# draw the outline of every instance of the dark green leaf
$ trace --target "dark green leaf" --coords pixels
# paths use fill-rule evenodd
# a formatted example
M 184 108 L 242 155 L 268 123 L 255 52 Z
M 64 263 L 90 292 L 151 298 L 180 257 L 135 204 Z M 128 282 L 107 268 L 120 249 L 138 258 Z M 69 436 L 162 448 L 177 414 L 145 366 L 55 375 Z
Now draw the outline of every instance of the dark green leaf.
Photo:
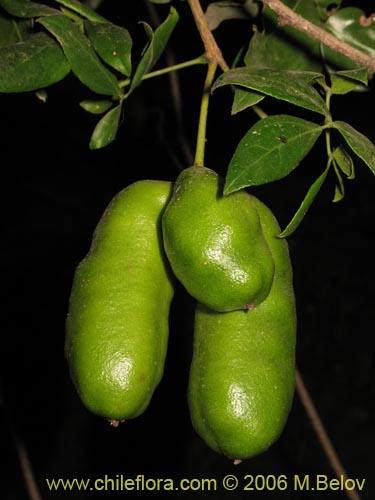
M 331 15 L 332 15 L 335 10 L 340 7 L 341 3 L 342 0 L 334 0 L 336 1 L 328 0 L 313 0 L 316 5 L 317 11 L 322 21 L 324 21 Z
M 89 146 L 91 150 L 94 150 L 102 148 L 108 145 L 113 142 L 116 137 L 118 129 L 120 117 L 121 116 L 122 104 L 118 104 L 118 105 L 106 113 L 101 119 L 96 126 L 92 135 Z
M 338 168 L 345 174 L 348 179 L 352 180 L 355 176 L 354 165 L 353 161 L 351 157 L 344 147 L 341 145 L 334 150 L 333 155 L 333 159 Z
M 168 15 L 164 22 L 156 29 L 154 35 L 152 45 L 153 58 L 152 59 L 152 65 L 155 65 L 164 51 L 167 44 L 170 38 L 179 19 L 179 15 L 174 7 L 171 7 Z
M 0 6 L 9 14 L 16 17 L 24 18 L 28 18 L 60 14 L 61 13 L 57 10 L 49 7 L 45 5 L 33 2 L 26 0 L 0 0 Z
M 237 19 L 249 19 L 249 15 L 244 8 L 242 3 L 238 2 L 230 2 L 223 0 L 225 1 L 221 1 L 209 4 L 205 13 L 206 20 L 211 30 L 215 30 L 223 21 Z
M 344 198 L 345 193 L 344 190 L 341 190 L 345 187 L 344 186 L 340 184 L 336 184 L 335 189 L 334 196 L 332 200 L 334 204 L 340 201 Z
M 12 19 L 8 19 L 0 16 L 0 47 L 8 45 L 13 44 L 20 41 L 19 32 L 18 34 L 19 23 Z M 23 22 L 25 21 L 20 21 Z
M 119 89 L 116 77 L 104 66 L 93 49 L 89 41 L 81 31 L 78 26 L 63 15 L 51 16 L 41 19 L 40 23 L 55 36 L 61 45 L 73 72 L 82 83 L 95 92 L 99 94 L 110 95 L 119 95 Z
M 224 193 L 228 194 L 248 186 L 265 184 L 285 177 L 295 168 L 311 149 L 322 132 L 323 128 L 316 124 L 297 117 L 285 115 L 272 115 L 257 122 L 246 134 L 241 140 L 229 164 Z
M 252 60 L 255 54 L 256 63 L 261 65 L 257 67 L 268 67 L 274 69 L 305 70 L 312 71 L 321 71 L 322 66 L 320 55 L 320 43 L 302 32 L 288 25 L 280 26 L 279 19 L 272 9 L 266 7 L 262 13 L 265 30 L 263 34 L 267 37 L 263 47 L 258 46 L 258 53 L 253 54 L 254 45 L 249 50 L 248 57 L 245 62 L 246 65 L 254 67 L 254 62 L 249 64 L 249 59 Z M 292 9 L 295 13 L 300 15 L 305 19 L 316 25 L 320 25 L 320 18 L 314 0 L 283 0 L 283 3 Z
M 149 42 L 144 51 L 141 59 L 137 67 L 134 75 L 127 95 L 129 95 L 141 82 L 143 76 L 152 69 L 164 51 L 170 37 L 178 21 L 179 17 L 177 12 L 172 6 L 169 13 L 169 14 L 165 21 L 158 27 L 154 33 L 149 25 L 145 23 L 144 24 L 149 40 Z
M 24 92 L 38 89 L 42 87 L 46 87 L 63 79 L 68 73 L 70 68 L 59 45 L 45 33 L 38 33 L 29 37 L 26 41 L 0 48 L 0 92 L 12 93 L 15 92 Z
M 236 85 L 250 89 L 273 97 L 277 99 L 283 100 L 300 107 L 314 111 L 325 116 L 329 116 L 329 111 L 324 101 L 317 91 L 309 84 L 317 78 L 321 78 L 321 74 L 317 73 L 288 71 L 282 71 L 266 69 L 253 70 L 246 68 L 236 68 L 223 73 L 214 83 L 212 90 L 225 85 Z
M 108 22 L 106 19 L 98 14 L 88 6 L 84 5 L 84 4 L 77 0 L 54 0 L 58 3 L 68 8 L 72 11 L 78 14 L 82 17 L 89 20 L 93 21 L 102 22 Z
M 363 67 L 359 69 L 339 71 L 330 74 L 332 92 L 335 94 L 339 94 L 342 95 L 352 91 L 361 89 L 366 91 L 365 86 L 367 86 L 369 77 L 369 71 Z
M 331 85 L 332 93 L 336 95 L 344 95 L 353 91 L 358 90 L 359 86 L 358 82 L 345 77 L 338 74 L 332 74 L 330 78 L 331 80 Z
M 249 107 L 253 106 L 257 104 L 265 98 L 262 94 L 241 88 L 234 88 L 234 96 L 231 113 L 235 114 Z
M 307 51 L 277 28 L 273 30 L 266 30 L 261 33 L 256 30 L 250 40 L 249 46 L 246 54 L 244 60 L 246 67 L 257 69 L 265 68 L 285 70 L 308 71 L 321 71 L 322 65 L 316 57 L 311 57 Z
M 111 100 L 85 100 L 80 102 L 80 105 L 84 110 L 93 114 L 101 114 L 109 110 L 111 107 L 113 103 Z
M 297 211 L 287 226 L 278 236 L 280 238 L 284 238 L 289 236 L 295 231 L 302 221 L 317 195 L 329 171 L 329 167 L 327 167 L 323 173 L 316 180 L 310 187 L 305 197 Z
M 249 16 L 254 17 L 258 16 L 261 9 L 261 7 L 258 0 L 244 0 L 246 1 L 242 2 L 243 9 L 247 12 Z
M 337 10 L 334 14 L 330 16 L 325 24 L 325 29 L 333 34 L 339 39 L 347 43 L 353 47 L 363 52 L 373 58 L 375 58 L 375 24 L 371 18 L 367 26 L 363 21 L 366 19 L 363 11 L 356 7 L 347 7 Z M 327 47 L 322 45 L 322 55 L 329 63 L 341 68 L 347 69 L 358 68 L 358 64 L 342 55 L 333 51 Z
M 333 195 L 332 203 L 336 203 L 340 201 L 344 198 L 345 194 L 345 188 L 343 179 L 341 174 L 339 170 L 337 168 L 336 170 L 337 182 L 335 186 L 334 197 Z
M 351 126 L 347 123 L 342 121 L 335 121 L 330 124 L 331 127 L 337 129 L 341 134 L 349 146 L 356 155 L 363 160 L 375 175 L 375 145 L 365 136 Z
M 111 23 L 101 23 L 89 21 L 85 21 L 85 26 L 86 32 L 96 51 L 103 60 L 110 66 L 126 76 L 130 76 L 131 72 L 131 56 L 132 40 L 129 33 L 126 29 Z
M 369 76 L 369 72 L 370 71 L 365 68 L 358 68 L 360 69 L 346 70 L 338 71 L 333 74 L 355 81 L 355 82 L 365 84 L 363 85 L 368 85 Z

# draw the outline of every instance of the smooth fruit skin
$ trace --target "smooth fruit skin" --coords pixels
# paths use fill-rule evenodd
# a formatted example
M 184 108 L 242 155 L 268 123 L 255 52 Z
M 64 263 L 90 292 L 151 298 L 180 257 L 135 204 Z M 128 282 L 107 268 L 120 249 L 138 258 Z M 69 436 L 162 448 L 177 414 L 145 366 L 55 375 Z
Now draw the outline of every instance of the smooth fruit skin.
M 109 204 L 96 228 L 89 253 L 76 269 L 70 298 L 69 311 L 66 323 L 66 336 L 65 351 L 73 381 L 85 406 L 96 414 L 112 421 L 122 420 L 136 417 L 146 409 L 163 373 L 168 337 L 168 314 L 173 291 L 168 265 L 162 248 L 161 215 L 171 194 L 172 186 L 169 182 L 143 180 L 135 183 L 122 190 Z
M 222 194 L 223 180 L 213 171 L 205 167 L 189 167 L 180 174 L 175 183 L 173 195 L 165 211 L 162 221 L 164 245 L 167 256 L 174 273 L 190 294 L 200 302 L 219 312 L 250 308 L 261 303 L 269 294 L 274 272 L 274 262 L 261 230 L 259 218 L 251 197 L 243 190 L 226 196 Z
M 286 241 L 275 237 L 281 230 L 269 209 L 258 200 L 253 198 L 260 216 L 263 230 L 276 264 L 274 281 L 269 296 L 254 310 L 217 313 L 198 303 L 195 320 L 194 348 L 189 381 L 188 396 L 192 423 L 198 433 L 211 448 L 233 459 L 248 459 L 264 451 L 278 439 L 285 425 L 292 403 L 294 393 L 296 317 L 291 265 Z

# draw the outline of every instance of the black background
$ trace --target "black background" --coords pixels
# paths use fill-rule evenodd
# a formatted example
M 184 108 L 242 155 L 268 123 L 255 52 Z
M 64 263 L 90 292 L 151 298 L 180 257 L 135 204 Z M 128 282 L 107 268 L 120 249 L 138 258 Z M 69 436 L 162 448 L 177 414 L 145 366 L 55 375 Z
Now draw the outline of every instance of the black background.
M 178 173 L 177 162 L 187 166 L 190 160 L 184 156 L 178 137 L 167 77 L 143 83 L 127 103 L 116 143 L 95 153 L 87 148 L 96 118 L 85 113 L 77 104 L 91 93 L 72 76 L 48 89 L 49 98 L 45 105 L 32 94 L 1 95 L 1 278 L 2 329 L 1 368 L 1 451 L 6 459 L 2 470 L 1 495 L 4 500 L 28 498 L 15 449 L 16 436 L 25 444 L 43 499 L 94 497 L 94 493 L 48 492 L 44 478 L 99 478 L 120 475 L 134 479 L 139 473 L 151 478 L 217 478 L 219 482 L 227 474 L 235 474 L 241 483 L 237 491 L 195 492 L 177 493 L 184 498 L 212 497 L 221 498 L 345 498 L 344 492 L 295 492 L 291 486 L 294 474 L 335 477 L 296 394 L 288 424 L 280 439 L 269 451 L 235 467 L 230 461 L 210 450 L 191 428 L 186 399 L 186 387 L 191 354 L 193 302 L 179 286 L 171 310 L 169 348 L 164 377 L 145 414 L 115 429 L 87 411 L 79 401 L 69 377 L 63 351 L 65 318 L 74 268 L 88 250 L 93 229 L 112 196 L 129 183 L 144 178 L 174 180 Z M 350 478 L 367 479 L 362 499 L 375 498 L 375 482 L 373 478 L 375 357 L 374 334 L 374 178 L 368 168 L 358 159 L 355 180 L 346 182 L 347 194 L 341 203 L 331 204 L 335 179 L 330 176 L 302 225 L 288 241 L 294 268 L 298 318 L 297 364 Z M 206 165 L 223 174 L 239 140 L 255 120 L 251 110 L 230 117 L 231 94 L 222 88 L 212 95 L 209 120 Z M 251 191 L 271 206 L 283 228 L 289 221 L 309 186 L 325 166 L 323 140 L 288 178 Z M 180 72 L 185 139 L 194 150 L 198 112 L 205 68 L 201 66 Z M 371 114 L 373 94 L 356 94 L 334 98 L 333 115 L 349 122 L 374 141 L 375 133 Z M 130 30 L 137 44 L 145 40 L 139 20 L 150 21 L 148 11 L 141 2 L 120 6 L 108 0 L 100 12 Z M 185 4 L 180 5 L 181 20 L 170 43 L 179 61 L 200 55 L 203 49 Z M 290 485 L 285 492 L 243 491 L 245 474 L 286 475 Z M 248 37 L 249 25 L 239 22 L 222 26 L 216 34 L 228 60 Z M 267 99 L 264 105 L 267 112 L 296 112 Z M 142 492 L 97 493 L 97 498 L 140 496 Z M 156 8 L 163 19 L 167 12 L 165 7 Z

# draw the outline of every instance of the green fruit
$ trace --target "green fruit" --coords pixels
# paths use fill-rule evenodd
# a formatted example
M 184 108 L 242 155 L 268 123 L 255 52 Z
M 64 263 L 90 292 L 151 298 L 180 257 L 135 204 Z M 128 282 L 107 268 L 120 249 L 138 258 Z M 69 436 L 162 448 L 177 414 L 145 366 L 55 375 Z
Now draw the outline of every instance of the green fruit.
M 237 311 L 226 313 L 217 313 L 202 305 L 197 306 L 195 321 L 194 349 L 189 382 L 188 396 L 192 422 L 197 432 L 211 448 L 233 459 L 246 459 L 265 451 L 280 435 L 286 422 L 293 401 L 295 372 L 295 346 L 296 318 L 291 265 L 286 241 L 275 237 L 281 230 L 269 209 L 258 200 L 252 199 L 259 213 L 263 230 L 275 261 L 275 275 L 270 294 L 262 304 L 250 311 Z
M 161 215 L 171 194 L 172 183 L 157 181 L 139 181 L 122 190 L 110 203 L 97 226 L 90 251 L 77 268 L 74 278 L 66 326 L 66 355 L 74 383 L 83 402 L 91 411 L 111 421 L 116 421 L 136 417 L 146 409 L 163 373 L 168 337 L 168 316 L 173 290 L 162 247 L 161 226 Z
M 272 256 L 262 233 L 258 214 L 251 197 L 243 190 L 226 196 L 222 194 L 223 184 L 222 179 L 213 171 L 204 167 L 191 167 L 184 170 L 177 179 L 172 197 L 166 208 L 162 221 L 164 245 L 166 253 L 174 273 L 190 294 L 200 302 L 217 311 L 227 311 L 250 308 L 262 302 L 269 293 L 274 273 L 274 264 Z

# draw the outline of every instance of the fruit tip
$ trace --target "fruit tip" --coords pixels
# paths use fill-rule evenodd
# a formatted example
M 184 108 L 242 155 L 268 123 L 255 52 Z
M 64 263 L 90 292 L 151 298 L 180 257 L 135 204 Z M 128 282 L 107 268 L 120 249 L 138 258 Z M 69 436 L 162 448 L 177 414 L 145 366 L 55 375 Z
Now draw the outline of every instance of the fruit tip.
M 116 428 L 120 425 L 119 424 L 125 421 L 124 419 L 122 420 L 113 419 L 109 419 L 108 421 L 110 425 L 111 426 Z
M 255 307 L 256 301 L 254 301 L 256 300 L 252 301 L 246 304 L 245 305 L 244 309 L 247 310 L 251 310 Z

